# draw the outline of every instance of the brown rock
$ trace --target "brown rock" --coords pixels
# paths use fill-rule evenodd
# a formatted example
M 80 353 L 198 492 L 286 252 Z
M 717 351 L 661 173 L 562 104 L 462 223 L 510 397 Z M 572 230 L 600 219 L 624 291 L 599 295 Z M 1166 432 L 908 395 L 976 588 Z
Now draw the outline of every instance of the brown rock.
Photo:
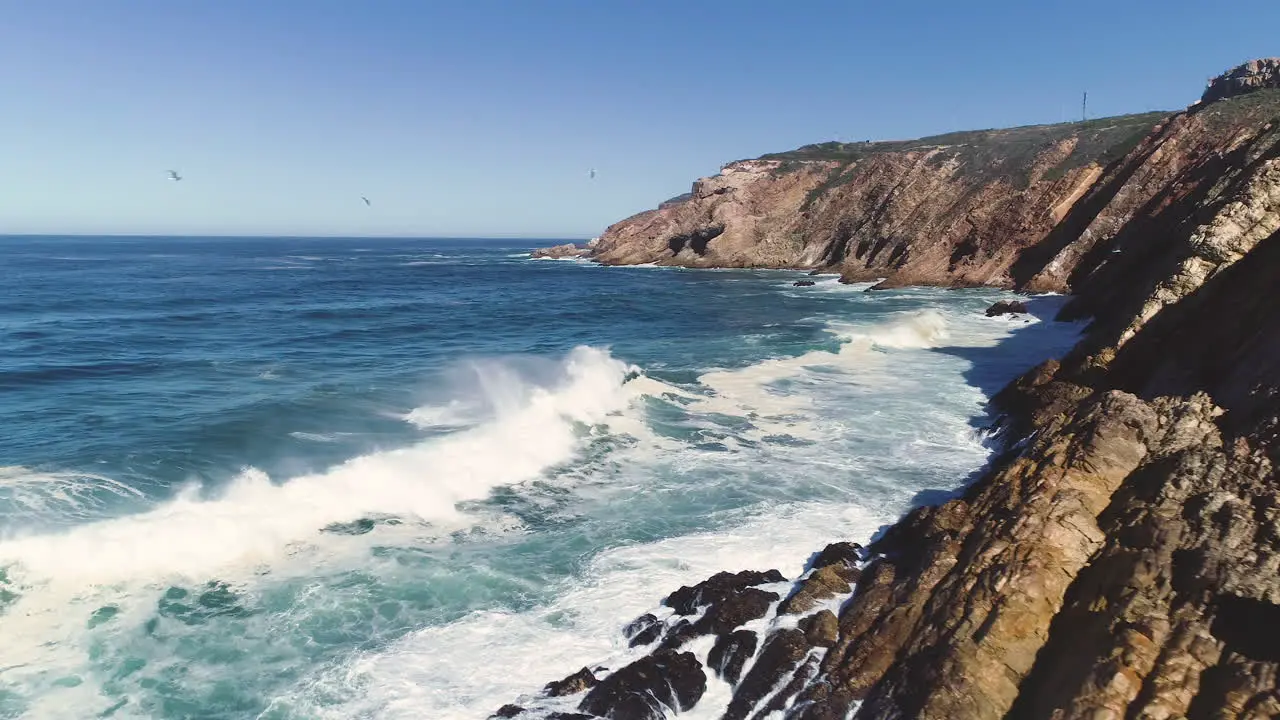
M 550 697 L 559 697 L 581 693 L 595 686 L 599 682 L 591 671 L 585 667 L 560 681 L 555 681 L 547 684 L 544 689 L 544 694 Z

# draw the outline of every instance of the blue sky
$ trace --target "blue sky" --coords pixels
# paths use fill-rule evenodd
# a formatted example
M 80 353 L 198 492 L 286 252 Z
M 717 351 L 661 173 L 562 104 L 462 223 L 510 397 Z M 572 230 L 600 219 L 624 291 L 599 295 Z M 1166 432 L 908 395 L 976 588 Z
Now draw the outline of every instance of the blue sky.
M 0 0 L 0 233 L 282 234 L 589 237 L 619 219 L 687 190 L 691 181 L 733 160 L 828 139 L 906 138 L 952 130 L 1074 120 L 1082 90 L 1088 90 L 1092 115 L 1184 107 L 1197 98 L 1207 78 L 1249 58 L 1280 54 L 1280 2 L 1235 2 L 1228 18 L 1219 3 L 1166 1 L 820 2 L 569 0 L 367 0 L 114 0 Z M 186 176 L 179 184 L 164 179 L 170 167 Z

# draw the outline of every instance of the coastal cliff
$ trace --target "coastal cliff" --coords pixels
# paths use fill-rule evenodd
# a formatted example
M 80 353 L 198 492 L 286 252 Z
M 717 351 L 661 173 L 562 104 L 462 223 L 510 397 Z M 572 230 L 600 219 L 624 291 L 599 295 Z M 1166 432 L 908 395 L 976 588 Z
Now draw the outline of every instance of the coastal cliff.
M 645 656 L 613 672 L 586 670 L 548 686 L 546 708 L 503 707 L 500 717 L 656 718 L 697 707 L 711 673 L 734 687 L 725 720 L 881 718 L 1260 718 L 1280 715 L 1280 450 L 1280 165 L 1280 60 L 1243 65 L 1211 83 L 1200 103 L 1176 114 L 982 133 L 980 139 L 927 141 L 833 157 L 825 146 L 739 164 L 696 185 L 690 198 L 616 224 L 590 252 L 597 262 L 835 268 L 849 281 L 884 276 L 889 283 L 984 284 L 1075 293 L 1063 315 L 1095 319 L 1079 345 L 1060 361 L 1047 361 L 1006 387 L 995 399 L 1008 447 L 974 483 L 942 505 L 917 508 L 864 548 L 846 538 L 816 553 L 798 579 L 771 572 L 726 572 L 667 596 L 664 616 L 644 615 L 621 631 Z

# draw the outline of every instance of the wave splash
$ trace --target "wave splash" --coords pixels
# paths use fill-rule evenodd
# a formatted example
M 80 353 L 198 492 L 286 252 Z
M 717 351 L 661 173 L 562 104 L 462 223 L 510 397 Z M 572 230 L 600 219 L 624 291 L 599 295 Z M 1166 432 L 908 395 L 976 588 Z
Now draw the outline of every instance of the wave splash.
M 512 371 L 495 378 L 481 370 L 482 388 L 495 412 L 487 422 L 409 447 L 356 457 L 327 471 L 277 483 L 257 469 L 247 468 L 215 498 L 204 497 L 199 486 L 187 487 L 174 498 L 146 512 L 81 525 L 62 532 L 10 538 L 0 543 L 0 566 L 14 567 L 27 583 L 67 582 L 78 586 L 177 576 L 207 578 L 218 573 L 257 567 L 299 550 L 299 545 L 322 541 L 321 528 L 378 514 L 416 518 L 446 530 L 467 523 L 458 503 L 485 498 L 493 488 L 532 479 L 548 468 L 571 460 L 584 439 L 624 411 L 635 397 L 625 380 L 638 371 L 597 348 L 581 347 L 572 351 L 549 378 L 532 381 Z

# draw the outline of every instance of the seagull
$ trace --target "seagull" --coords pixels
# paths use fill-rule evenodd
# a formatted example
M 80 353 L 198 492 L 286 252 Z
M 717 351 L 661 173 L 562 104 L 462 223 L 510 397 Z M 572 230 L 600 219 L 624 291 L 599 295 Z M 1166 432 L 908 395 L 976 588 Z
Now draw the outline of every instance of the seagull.
M 594 179 L 596 176 L 596 171 L 593 167 L 593 169 L 590 169 L 588 174 L 590 179 Z
M 168 172 L 168 178 L 172 181 L 179 181 L 183 179 L 176 171 L 170 170 Z
M 366 206 L 371 206 L 371 204 L 368 198 L 364 196 L 360 196 Z

